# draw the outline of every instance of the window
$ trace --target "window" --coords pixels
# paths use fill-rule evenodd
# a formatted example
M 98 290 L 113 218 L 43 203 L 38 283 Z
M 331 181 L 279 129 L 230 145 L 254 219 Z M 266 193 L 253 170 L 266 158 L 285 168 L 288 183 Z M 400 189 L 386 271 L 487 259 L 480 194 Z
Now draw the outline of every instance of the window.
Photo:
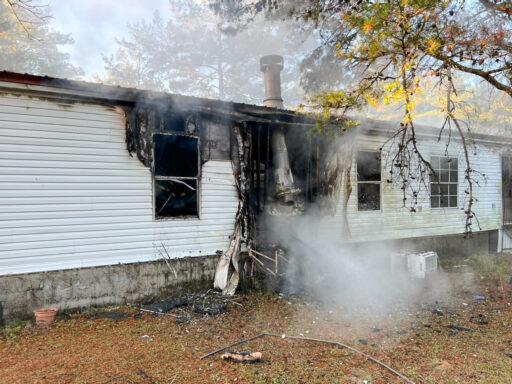
M 181 217 L 198 216 L 199 156 L 199 146 L 198 139 L 194 137 L 169 134 L 153 134 L 154 154 L 154 200 L 155 218 Z
M 430 188 L 431 186 L 431 208 L 457 207 L 458 183 L 458 159 L 451 157 L 441 157 L 435 156 L 431 158 L 431 164 L 435 172 L 431 179 Z
M 361 211 L 371 211 L 380 210 L 381 171 L 381 163 L 380 152 L 359 151 L 357 154 L 357 180 L 358 210 Z

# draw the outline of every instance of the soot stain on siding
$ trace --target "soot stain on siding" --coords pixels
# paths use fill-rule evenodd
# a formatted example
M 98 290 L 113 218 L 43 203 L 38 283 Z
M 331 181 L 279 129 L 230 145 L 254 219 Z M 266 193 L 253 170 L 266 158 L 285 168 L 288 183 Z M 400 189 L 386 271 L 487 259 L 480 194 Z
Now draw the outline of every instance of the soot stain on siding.
M 131 107 L 123 106 L 126 134 L 126 140 L 127 150 L 132 157 L 134 153 L 140 162 L 147 168 L 152 169 L 153 159 L 153 133 L 172 133 L 180 135 L 200 138 L 207 125 L 199 119 L 197 114 L 192 111 L 188 112 L 176 111 L 176 112 L 156 106 L 139 106 Z M 201 156 L 201 163 L 209 159 L 207 156 Z M 210 144 L 201 141 L 201 146 Z M 205 154 L 206 152 L 201 147 L 201 154 Z M 229 143 L 229 137 L 227 137 L 225 142 Z M 174 154 L 169 153 L 170 157 Z

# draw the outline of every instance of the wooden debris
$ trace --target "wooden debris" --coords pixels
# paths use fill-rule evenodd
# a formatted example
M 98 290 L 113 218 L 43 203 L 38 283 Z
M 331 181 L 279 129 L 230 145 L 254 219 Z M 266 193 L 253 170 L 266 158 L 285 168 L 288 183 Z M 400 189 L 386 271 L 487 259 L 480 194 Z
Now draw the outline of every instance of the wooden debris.
M 228 351 L 221 355 L 221 359 L 225 360 L 243 363 L 247 363 L 252 364 L 261 361 L 262 356 L 262 352 L 254 352 L 250 353 L 242 352 Z
M 296 340 L 309 341 L 323 343 L 337 346 L 339 347 L 348 349 L 368 359 L 385 368 L 399 377 L 405 381 L 410 384 L 415 384 L 414 382 L 389 366 L 382 362 L 359 350 L 355 348 L 345 344 L 338 342 L 327 340 L 318 339 L 306 337 L 292 336 L 281 335 L 267 332 L 264 332 L 250 338 L 244 339 L 223 347 L 217 349 L 204 355 L 199 358 L 201 360 L 219 352 L 221 352 L 227 349 L 243 343 L 251 341 L 266 336 L 282 339 L 288 338 L 289 339 Z

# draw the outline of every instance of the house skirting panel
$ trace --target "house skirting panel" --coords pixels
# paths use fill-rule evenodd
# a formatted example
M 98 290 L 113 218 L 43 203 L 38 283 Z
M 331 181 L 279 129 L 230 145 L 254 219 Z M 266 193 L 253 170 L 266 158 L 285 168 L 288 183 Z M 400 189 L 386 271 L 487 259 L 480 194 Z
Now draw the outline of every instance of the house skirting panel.
M 468 257 L 474 255 L 482 255 L 496 253 L 498 250 L 499 230 L 490 230 L 475 232 L 469 235 L 461 234 L 455 234 L 439 236 L 430 236 L 371 242 L 357 242 L 356 248 L 369 246 L 372 249 L 394 249 L 398 251 L 411 251 L 420 252 L 435 251 L 441 259 L 451 257 Z
M 199 291 L 212 286 L 218 256 L 205 256 L 174 259 L 170 261 L 170 268 L 162 261 L 146 262 L 42 272 L 0 276 L 0 315 L 3 311 L 3 321 L 30 318 L 34 309 L 44 307 L 57 307 L 60 313 L 77 311 L 94 307 L 100 307 L 116 305 L 146 303 L 152 301 Z

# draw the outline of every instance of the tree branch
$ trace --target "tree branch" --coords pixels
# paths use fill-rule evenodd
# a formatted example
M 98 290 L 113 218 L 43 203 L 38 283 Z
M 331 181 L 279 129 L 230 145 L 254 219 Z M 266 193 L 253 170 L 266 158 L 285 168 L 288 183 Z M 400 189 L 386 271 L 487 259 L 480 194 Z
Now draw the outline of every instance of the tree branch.
M 512 98 L 512 87 L 505 84 L 497 80 L 491 75 L 494 71 L 489 72 L 475 68 L 465 66 L 455 61 L 447 56 L 443 54 L 439 51 L 437 51 L 428 55 L 447 64 L 451 67 L 458 70 L 468 73 L 476 75 L 480 77 L 488 82 L 496 88 L 506 93 Z M 424 46 L 423 51 L 427 52 Z

